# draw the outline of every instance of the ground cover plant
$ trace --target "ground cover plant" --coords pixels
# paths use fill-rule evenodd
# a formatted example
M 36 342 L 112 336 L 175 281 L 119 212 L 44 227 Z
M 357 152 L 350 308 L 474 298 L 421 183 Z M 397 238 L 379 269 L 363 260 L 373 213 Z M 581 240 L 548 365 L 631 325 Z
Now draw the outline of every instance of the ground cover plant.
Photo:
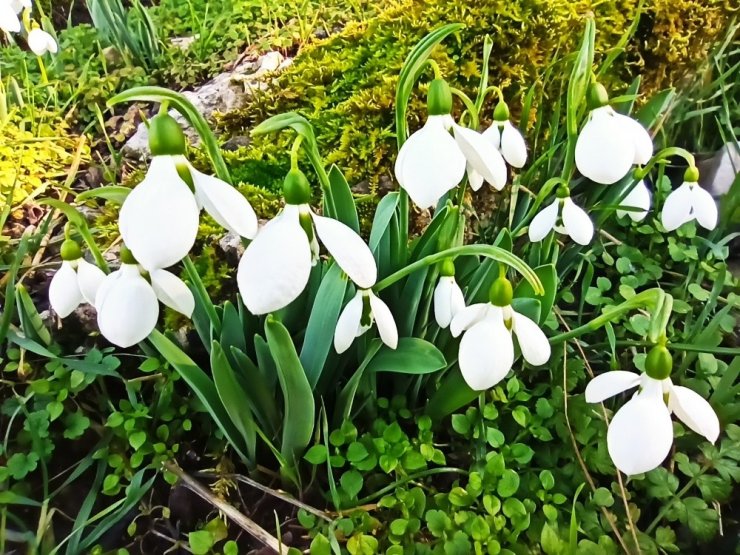
M 705 155 L 735 148 L 738 122 L 738 26 L 717 3 L 704 6 L 702 27 L 684 4 L 594 8 L 572 17 L 558 2 L 514 6 L 507 30 L 462 4 L 363 4 L 338 12 L 333 4 L 189 3 L 87 2 L 90 26 L 51 6 L 11 0 L 0 14 L 3 36 L 0 165 L 3 222 L 0 334 L 0 552 L 75 553 L 635 553 L 732 552 L 738 540 L 737 483 L 740 476 L 736 275 L 732 268 L 740 194 L 733 170 L 718 199 L 707 190 L 718 179 Z M 213 126 L 176 87 L 198 84 L 246 49 L 249 56 L 272 48 L 298 57 L 245 108 L 219 115 Z M 147 123 L 150 160 L 128 163 L 118 151 L 133 113 Z M 221 145 L 247 128 L 251 140 L 231 151 Z M 672 25 L 694 36 L 689 56 L 682 36 L 662 37 Z M 537 35 L 549 29 L 555 49 L 535 49 Z M 184 49 L 166 39 L 192 33 L 195 41 Z M 508 35 L 521 38 L 515 51 L 501 47 Z M 227 253 L 219 240 L 226 234 L 238 245 Z

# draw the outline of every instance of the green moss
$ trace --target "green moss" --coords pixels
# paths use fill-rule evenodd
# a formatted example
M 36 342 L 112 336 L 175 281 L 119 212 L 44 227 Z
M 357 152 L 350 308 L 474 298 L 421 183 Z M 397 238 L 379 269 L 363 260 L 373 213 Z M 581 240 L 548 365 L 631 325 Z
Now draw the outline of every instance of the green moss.
M 90 151 L 86 143 L 79 144 L 79 137 L 72 133 L 67 124 L 59 118 L 42 112 L 35 114 L 33 121 L 14 115 L 0 125 L 0 207 L 9 203 L 15 210 L 11 212 L 11 218 L 19 219 L 23 217 L 21 206 L 34 198 L 48 197 L 57 194 L 49 191 L 63 182 L 75 160 L 78 149 L 81 163 L 89 161 Z
M 575 50 L 582 33 L 584 17 L 594 10 L 597 23 L 597 50 L 602 54 L 617 44 L 636 16 L 637 0 L 602 2 L 595 10 L 591 1 L 549 0 L 534 2 L 527 0 L 482 0 L 473 4 L 443 0 L 405 0 L 388 7 L 370 22 L 350 23 L 342 32 L 303 49 L 293 65 L 249 108 L 225 115 L 219 124 L 228 132 L 241 133 L 268 116 L 291 110 L 299 111 L 313 122 L 326 163 L 338 163 L 351 183 L 368 178 L 374 188 L 384 175 L 390 175 L 395 153 L 393 122 L 394 95 L 397 76 L 408 51 L 429 31 L 447 22 L 463 22 L 467 27 L 438 48 L 434 55 L 446 78 L 455 86 L 471 91 L 478 83 L 483 37 L 491 33 L 494 43 L 490 72 L 491 83 L 503 86 L 515 116 L 523 95 L 538 80 L 553 57 Z M 731 9 L 723 1 L 663 0 L 648 2 L 635 35 L 604 81 L 615 88 L 630 81 L 637 70 L 643 75 L 642 93 L 647 94 L 678 82 L 681 75 L 703 58 L 711 42 L 724 31 Z M 286 164 L 290 133 L 256 138 L 242 159 L 246 167 L 260 161 L 263 169 Z M 418 126 L 425 115 L 424 90 L 417 91 L 413 99 L 410 114 L 412 128 Z M 484 123 L 491 120 L 493 105 L 483 112 Z

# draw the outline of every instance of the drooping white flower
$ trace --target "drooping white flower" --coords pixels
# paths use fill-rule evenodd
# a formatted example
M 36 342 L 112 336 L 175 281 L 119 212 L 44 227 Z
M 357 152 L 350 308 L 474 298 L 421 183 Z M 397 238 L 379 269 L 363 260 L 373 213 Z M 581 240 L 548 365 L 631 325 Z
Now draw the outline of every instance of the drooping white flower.
M 451 115 L 430 115 L 423 127 L 411 135 L 400 149 L 395 165 L 395 174 L 399 183 L 415 204 L 421 208 L 428 208 L 434 206 L 444 194 L 458 185 L 464 176 L 466 165 L 466 159 L 449 130 L 454 124 Z
M 435 319 L 440 328 L 446 328 L 449 326 L 456 314 L 466 307 L 463 293 L 456 281 L 454 275 L 442 275 L 439 279 L 433 295 Z
M 381 340 L 392 349 L 396 349 L 398 344 L 398 331 L 393 315 L 384 301 L 378 297 L 369 289 L 364 290 L 358 290 L 354 297 L 345 306 L 337 322 L 334 338 L 334 346 L 337 353 L 343 353 L 351 346 L 355 339 L 369 330 L 375 321 Z
M 21 21 L 17 14 L 19 10 L 15 9 L 15 0 L 0 0 L 0 30 L 4 31 L 7 33 L 18 33 L 21 29 Z
M 102 335 L 110 342 L 120 347 L 129 347 L 145 339 L 153 330 L 159 317 L 159 301 L 190 318 L 194 309 L 195 301 L 191 291 L 177 276 L 163 269 L 155 269 L 149 272 L 151 283 L 144 278 L 138 264 L 123 262 L 118 270 L 108 275 L 99 287 L 94 303 L 98 313 L 98 326 Z
M 263 227 L 247 248 L 239 263 L 237 277 L 239 289 L 246 306 L 255 315 L 265 314 L 285 307 L 298 297 L 307 284 L 311 268 L 319 256 L 319 239 L 343 271 L 361 288 L 373 287 L 377 279 L 377 267 L 371 251 L 359 235 L 346 225 L 334 219 L 317 215 L 309 207 L 310 189 L 307 179 L 299 169 L 291 170 L 285 180 L 284 190 L 287 203 L 281 213 Z
M 515 168 L 521 168 L 525 165 L 527 158 L 527 150 L 524 138 L 520 131 L 510 122 L 509 117 L 510 113 L 508 107 L 502 99 L 497 105 L 494 111 L 494 122 L 483 134 L 501 153 L 507 164 Z
M 153 157 L 145 179 L 133 189 L 124 202 L 119 215 L 119 230 L 127 246 L 141 265 L 148 270 L 172 266 L 186 256 L 193 246 L 197 235 L 200 210 L 204 208 L 218 224 L 230 231 L 249 239 L 256 235 L 258 227 L 257 217 L 249 202 L 233 187 L 220 179 L 198 172 L 181 154 L 185 149 L 185 139 L 179 124 L 167 113 L 152 118 L 150 125 L 150 145 Z M 185 179 L 191 180 L 192 188 Z
M 719 422 L 717 416 L 709 403 L 691 389 L 673 384 L 670 378 L 656 379 L 645 373 L 641 375 L 625 371 L 611 371 L 596 377 L 588 385 L 585 393 L 587 402 L 597 403 L 639 385 L 639 391 L 616 412 L 609 426 L 607 437 L 608 451 L 616 467 L 627 475 L 633 475 L 649 471 L 659 466 L 669 453 L 673 442 L 673 429 L 670 414 L 674 414 L 691 429 L 713 443 L 717 440 L 719 433 Z
M 685 181 L 676 189 L 669 194 L 665 201 L 661 215 L 661 221 L 666 231 L 672 231 L 691 220 L 695 220 L 704 228 L 711 230 L 716 227 L 718 219 L 718 211 L 717 206 L 711 194 L 700 186 L 694 179 L 693 181 Z
M 551 347 L 545 334 L 535 322 L 526 316 L 515 311 L 510 305 L 498 306 L 491 303 L 478 303 L 467 307 L 458 312 L 452 320 L 450 330 L 454 338 L 463 333 L 459 348 L 459 364 L 462 375 L 469 386 L 475 390 L 483 390 L 491 388 L 504 379 L 513 366 L 514 360 L 514 348 L 513 337 L 516 336 L 523 358 L 531 365 L 538 366 L 547 362 L 551 354 Z
M 65 318 L 84 302 L 94 304 L 96 293 L 105 276 L 104 271 L 80 257 L 72 260 L 63 260 L 62 265 L 52 278 L 49 289 L 49 297 L 50 305 L 61 318 Z
M 65 318 L 75 310 L 82 302 L 94 303 L 97 291 L 105 276 L 104 272 L 94 265 L 89 263 L 83 257 L 79 246 L 73 239 L 65 239 L 61 246 L 60 252 L 62 263 L 59 269 L 52 278 L 49 289 L 49 297 L 50 305 L 61 318 Z
M 575 152 L 575 160 L 578 170 L 585 176 L 593 181 L 603 184 L 612 184 L 624 177 L 634 164 L 645 165 L 650 159 L 653 152 L 652 140 L 646 129 L 636 120 L 616 112 L 607 104 L 608 96 L 603 86 L 595 82 L 589 89 L 590 105 L 596 107 L 590 111 L 587 122 L 578 136 Z
M 529 226 L 529 239 L 533 242 L 542 241 L 554 228 L 556 232 L 570 236 L 577 243 L 583 245 L 589 244 L 593 238 L 594 230 L 593 224 L 587 213 L 573 202 L 571 198 L 568 196 L 563 198 L 557 198 L 535 216 Z M 559 216 L 563 225 L 558 225 Z
M 58 50 L 58 46 L 56 41 L 52 35 L 39 28 L 34 28 L 28 33 L 28 37 L 27 39 L 29 47 L 35 55 L 42 56 L 47 53 L 55 54 Z
M 640 180 L 620 203 L 620 209 L 616 209 L 616 213 L 618 217 L 623 217 L 628 216 L 634 221 L 642 221 L 647 215 L 649 211 L 651 203 L 650 191 L 644 181 Z M 623 208 L 638 209 L 636 210 L 624 210 Z
M 455 140 L 466 161 L 466 168 L 471 188 L 476 192 L 481 186 L 485 180 L 497 190 L 501 190 L 506 185 L 507 177 L 506 165 L 503 158 L 495 146 L 479 132 L 454 124 L 453 129 Z

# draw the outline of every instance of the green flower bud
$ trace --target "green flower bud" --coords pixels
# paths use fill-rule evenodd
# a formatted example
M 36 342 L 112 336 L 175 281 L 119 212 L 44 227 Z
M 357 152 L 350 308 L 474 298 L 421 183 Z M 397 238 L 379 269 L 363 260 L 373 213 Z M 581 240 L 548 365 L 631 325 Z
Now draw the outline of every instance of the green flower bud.
M 123 264 L 138 264 L 138 263 L 132 252 L 128 247 L 122 246 L 120 252 L 120 259 Z
M 564 185 L 560 185 L 557 190 L 556 194 L 557 198 L 563 199 L 566 198 L 570 197 L 570 190 L 568 186 Z
M 449 86 L 444 79 L 434 79 L 430 84 L 427 98 L 428 112 L 429 115 L 446 115 L 450 114 L 452 107 L 452 94 Z
M 294 168 L 289 171 L 284 180 L 283 187 L 283 193 L 286 203 L 295 205 L 308 204 L 311 198 L 311 188 L 307 178 L 301 170 Z
M 494 110 L 493 117 L 496 122 L 503 122 L 509 120 L 510 116 L 510 112 L 507 104 L 501 99 L 497 104 Z
M 440 263 L 440 275 L 443 276 L 450 277 L 455 275 L 455 268 L 453 260 L 448 258 Z
M 503 307 L 511 305 L 513 297 L 513 287 L 510 281 L 504 277 L 500 277 L 493 282 L 489 291 L 489 299 L 490 303 L 496 306 Z
M 694 183 L 698 182 L 700 174 L 698 168 L 692 165 L 688 167 L 685 171 L 684 176 L 684 181 Z
M 601 83 L 595 82 L 590 85 L 587 94 L 587 105 L 590 111 L 604 106 L 608 104 L 609 98 L 608 94 L 605 88 Z
M 71 261 L 79 259 L 82 255 L 80 247 L 75 241 L 70 239 L 66 239 L 61 246 L 60 252 L 62 260 L 67 261 Z
M 149 144 L 151 152 L 153 156 L 166 155 L 183 155 L 186 150 L 186 141 L 185 136 L 180 125 L 173 117 L 166 113 L 161 113 L 150 119 L 149 132 Z
M 645 370 L 648 376 L 657 380 L 662 380 L 668 378 L 671 374 L 673 363 L 672 357 L 668 349 L 663 345 L 657 345 L 650 350 L 647 356 L 645 363 Z

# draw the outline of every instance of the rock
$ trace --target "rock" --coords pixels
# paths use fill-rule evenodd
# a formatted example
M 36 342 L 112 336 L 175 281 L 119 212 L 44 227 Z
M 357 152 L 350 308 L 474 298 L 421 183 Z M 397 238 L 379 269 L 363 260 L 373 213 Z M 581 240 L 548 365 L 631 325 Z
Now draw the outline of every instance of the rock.
M 272 51 L 255 60 L 245 60 L 238 63 L 232 70 L 220 74 L 201 86 L 183 93 L 201 114 L 208 120 L 216 112 L 226 112 L 244 107 L 256 91 L 266 89 L 272 76 L 292 63 L 290 58 L 285 58 L 278 52 Z M 129 158 L 144 160 L 149 158 L 148 129 L 142 122 L 134 135 L 122 147 L 122 153 Z M 198 144 L 199 138 L 195 132 L 177 112 L 171 109 L 170 114 L 181 123 L 192 145 Z
M 231 264 L 238 264 L 245 249 L 242 243 L 241 237 L 237 234 L 233 232 L 229 232 L 221 238 L 218 243 L 219 247 L 225 255 L 227 261 Z
M 229 139 L 221 146 L 222 150 L 227 151 L 235 151 L 241 148 L 247 147 L 251 144 L 251 140 L 249 136 L 236 136 Z
M 196 36 L 177 37 L 170 39 L 170 43 L 177 48 L 184 51 L 188 50 L 192 45 L 201 35 L 194 35 Z
M 708 191 L 714 196 L 722 196 L 728 192 L 735 178 L 740 171 L 740 148 L 735 142 L 728 142 L 715 153 L 711 158 L 701 161 L 697 164 L 700 172 L 700 183 L 702 187 Z

